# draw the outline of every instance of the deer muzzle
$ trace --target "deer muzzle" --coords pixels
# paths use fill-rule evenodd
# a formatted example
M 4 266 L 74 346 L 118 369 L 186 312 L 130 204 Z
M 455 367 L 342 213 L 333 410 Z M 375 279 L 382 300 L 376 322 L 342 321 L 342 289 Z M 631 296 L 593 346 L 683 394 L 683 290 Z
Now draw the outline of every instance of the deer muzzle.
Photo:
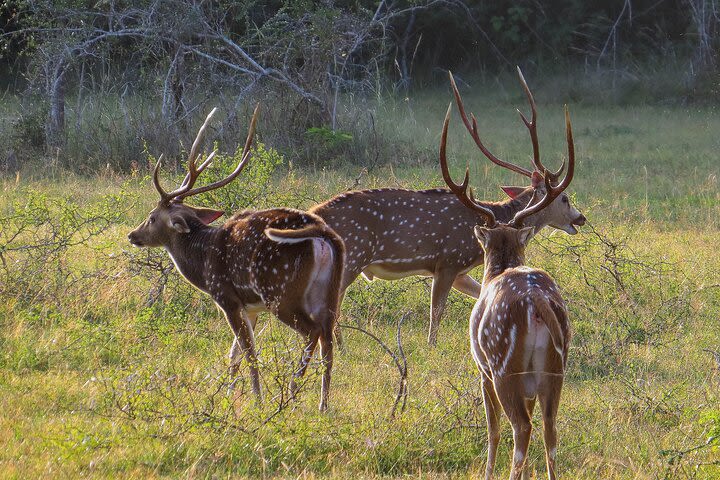
M 136 247 L 140 247 L 144 246 L 142 242 L 138 237 L 137 231 L 133 231 L 128 234 L 128 239 L 131 244 Z

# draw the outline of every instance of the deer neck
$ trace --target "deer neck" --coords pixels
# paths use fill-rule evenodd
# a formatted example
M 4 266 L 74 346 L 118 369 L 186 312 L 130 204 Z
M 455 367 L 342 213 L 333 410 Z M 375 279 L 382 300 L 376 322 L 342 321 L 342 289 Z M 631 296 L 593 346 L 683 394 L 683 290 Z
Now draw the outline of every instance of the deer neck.
M 495 278 L 505 272 L 506 270 L 524 265 L 524 258 L 522 254 L 509 248 L 503 248 L 485 253 L 484 264 L 483 287 Z
M 179 272 L 191 283 L 198 288 L 206 289 L 208 276 L 213 273 L 213 269 L 208 267 L 209 254 L 212 246 L 216 244 L 220 229 L 200 224 L 190 225 L 191 232 L 184 234 L 176 235 L 165 248 Z

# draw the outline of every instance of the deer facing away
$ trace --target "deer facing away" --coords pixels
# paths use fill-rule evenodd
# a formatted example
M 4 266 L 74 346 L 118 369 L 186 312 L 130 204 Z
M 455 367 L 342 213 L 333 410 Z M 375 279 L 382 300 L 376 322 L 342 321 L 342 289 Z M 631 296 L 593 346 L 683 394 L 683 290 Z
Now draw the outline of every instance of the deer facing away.
M 341 239 L 317 216 L 297 210 L 281 208 L 259 211 L 244 211 L 236 214 L 219 227 L 209 226 L 224 212 L 183 204 L 184 198 L 224 186 L 238 176 L 248 160 L 258 112 L 256 107 L 240 163 L 227 178 L 209 185 L 193 188 L 198 176 L 211 162 L 214 152 L 198 167 L 196 163 L 203 134 L 215 110 L 210 113 L 199 132 L 189 155 L 188 173 L 180 187 L 168 194 L 163 190 L 158 180 L 159 160 L 154 172 L 154 183 L 161 199 L 144 222 L 128 235 L 130 242 L 137 247 L 163 247 L 185 279 L 200 290 L 210 295 L 224 314 L 235 336 L 231 353 L 231 374 L 236 375 L 243 352 L 248 361 L 253 392 L 261 399 L 261 391 L 253 330 L 256 315 L 262 311 L 270 311 L 282 321 L 305 337 L 307 343 L 291 385 L 291 393 L 295 392 L 295 378 L 303 375 L 319 341 L 324 368 L 319 409 L 327 409 L 333 357 L 333 333 L 338 311 L 339 291 L 344 258 L 344 246 Z
M 473 227 L 484 222 L 485 218 L 475 210 L 466 206 L 451 192 L 445 189 L 417 191 L 398 189 L 376 189 L 347 192 L 311 208 L 310 212 L 318 215 L 345 241 L 346 250 L 345 269 L 341 285 L 341 298 L 348 286 L 361 274 L 368 280 L 376 278 L 392 280 L 414 275 L 433 276 L 428 341 L 435 346 L 441 317 L 451 288 L 477 299 L 482 287 L 467 272 L 483 263 L 483 252 L 473 234 Z M 522 119 L 529 131 L 533 147 L 533 172 L 501 160 L 487 149 L 480 139 L 475 118 L 468 119 L 459 93 L 451 74 L 451 83 L 462 119 L 476 144 L 485 156 L 494 163 L 530 178 L 532 184 L 527 187 L 501 187 L 510 198 L 501 202 L 479 202 L 492 211 L 498 221 L 508 222 L 527 205 L 533 195 L 545 195 L 545 175 L 553 185 L 561 173 L 546 172 L 540 160 L 536 123 L 537 112 L 534 98 L 518 68 L 520 80 L 531 107 L 532 115 L 530 120 L 521 114 Z M 562 194 L 544 209 L 534 213 L 525 220 L 526 226 L 533 226 L 537 232 L 547 225 L 572 234 L 577 234 L 577 227 L 585 224 L 585 218 L 571 203 L 567 194 Z
M 567 187 L 574 174 L 574 148 L 569 115 L 565 109 L 568 150 L 568 172 L 558 185 L 552 185 L 547 170 L 544 178 L 546 187 L 541 200 L 536 203 L 537 195 L 507 223 L 499 223 L 492 210 L 474 199 L 468 191 L 468 174 L 461 185 L 455 184 L 447 174 L 446 146 L 450 107 L 445 119 L 441 138 L 440 159 L 446 183 L 463 203 L 485 217 L 485 226 L 475 226 L 474 233 L 484 253 L 484 274 L 481 293 L 470 316 L 470 343 L 472 356 L 480 371 L 489 439 L 486 469 L 486 480 L 492 477 L 500 435 L 499 424 L 501 412 L 505 413 L 513 426 L 514 452 L 510 479 L 519 479 L 525 468 L 531 430 L 531 420 L 535 402 L 539 400 L 542 416 L 548 478 L 556 479 L 555 460 L 557 448 L 556 418 L 567 358 L 570 333 L 567 309 L 554 280 L 544 271 L 525 266 L 525 248 L 534 233 L 534 227 L 523 227 L 524 220 L 548 207 Z

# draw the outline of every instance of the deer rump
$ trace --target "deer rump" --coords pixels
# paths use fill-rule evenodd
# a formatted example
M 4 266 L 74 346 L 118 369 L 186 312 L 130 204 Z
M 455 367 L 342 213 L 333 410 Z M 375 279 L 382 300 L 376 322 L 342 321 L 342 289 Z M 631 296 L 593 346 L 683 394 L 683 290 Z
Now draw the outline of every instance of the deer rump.
M 339 298 L 338 289 L 342 276 L 344 261 L 344 246 L 342 241 L 335 232 L 323 224 L 314 224 L 302 228 L 294 229 L 266 228 L 264 232 L 267 237 L 274 242 L 283 245 L 302 247 L 305 242 L 309 242 L 312 250 L 312 267 L 308 275 L 304 296 L 304 306 L 308 314 L 317 319 L 325 305 L 333 309 L 333 314 L 337 314 Z M 297 255 L 296 259 L 300 259 L 303 255 Z
M 482 302 L 485 307 L 479 327 L 473 338 L 473 355 L 478 359 L 483 373 L 496 382 L 517 377 L 522 381 L 523 397 L 534 398 L 538 393 L 538 387 L 546 375 L 563 375 L 567 356 L 567 329 L 568 321 L 565 309 L 542 291 L 535 291 L 518 298 L 511 299 L 495 298 L 487 298 Z M 507 318 L 522 318 L 526 320 L 510 324 Z M 501 305 L 499 309 L 493 309 L 492 305 Z

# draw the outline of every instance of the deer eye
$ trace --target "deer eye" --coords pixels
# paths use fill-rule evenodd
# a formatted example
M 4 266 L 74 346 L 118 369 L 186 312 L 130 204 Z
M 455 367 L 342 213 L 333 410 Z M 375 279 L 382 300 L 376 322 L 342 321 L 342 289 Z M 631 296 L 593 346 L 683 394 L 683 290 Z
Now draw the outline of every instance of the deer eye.
M 563 196 L 562 198 L 562 202 L 566 204 L 569 202 L 569 201 L 567 196 Z
M 155 218 L 153 217 L 149 217 L 148 222 L 149 224 L 153 224 L 155 222 Z

